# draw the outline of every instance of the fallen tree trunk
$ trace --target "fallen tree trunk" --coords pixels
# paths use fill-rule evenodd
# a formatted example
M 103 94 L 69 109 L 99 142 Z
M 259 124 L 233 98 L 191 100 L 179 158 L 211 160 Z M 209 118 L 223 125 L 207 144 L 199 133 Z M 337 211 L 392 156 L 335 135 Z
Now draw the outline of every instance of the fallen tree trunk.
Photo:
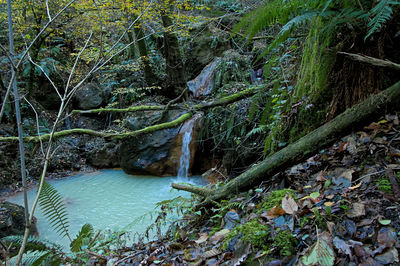
M 183 115 L 172 121 L 147 127 L 139 130 L 123 133 L 109 133 L 105 132 L 79 128 L 61 131 L 54 133 L 53 138 L 56 139 L 67 136 L 72 135 L 88 135 L 105 138 L 114 139 L 121 139 L 140 135 L 153 132 L 159 130 L 176 127 L 191 117 L 192 115 L 191 113 L 187 113 Z M 50 139 L 50 134 L 45 134 L 40 136 L 30 136 L 24 137 L 24 142 L 36 143 L 40 141 L 46 141 Z M 18 137 L 0 137 L 0 142 L 6 142 L 4 141 L 14 142 L 18 141 Z
M 397 83 L 376 95 L 372 95 L 364 101 L 354 106 L 327 123 L 323 125 L 294 143 L 271 155 L 261 162 L 235 178 L 219 189 L 200 194 L 207 195 L 205 199 L 201 205 L 206 205 L 214 201 L 229 197 L 231 195 L 258 184 L 263 180 L 267 179 L 291 164 L 297 163 L 316 153 L 323 147 L 330 144 L 342 136 L 348 133 L 357 123 L 361 123 L 382 111 L 385 111 L 388 106 L 397 106 L 400 102 L 400 82 Z M 181 187 L 185 190 L 185 187 Z M 173 187 L 178 188 L 174 185 Z
M 125 113 L 130 112 L 147 111 L 162 110 L 166 107 L 165 106 L 161 106 L 153 105 L 155 106 L 149 105 L 143 105 L 139 106 L 134 106 L 126 108 L 118 109 L 120 108 L 102 108 L 87 110 L 74 110 L 70 113 L 73 114 L 89 114 L 114 113 Z
M 185 185 L 176 183 L 172 183 L 171 186 L 176 189 L 179 190 L 187 191 L 195 194 L 200 195 L 204 197 L 208 196 L 210 192 L 211 191 L 205 188 L 200 187 L 191 185 Z
M 55 139 L 72 135 L 88 135 L 105 138 L 116 139 L 122 139 L 153 132 L 159 130 L 176 127 L 177 126 L 184 122 L 192 116 L 192 111 L 199 111 L 217 106 L 221 106 L 229 104 L 251 96 L 260 90 L 264 89 L 268 85 L 263 85 L 256 87 L 250 88 L 232 95 L 220 98 L 213 101 L 196 105 L 192 108 L 188 108 L 189 112 L 172 121 L 151 126 L 135 131 L 122 133 L 116 132 L 109 133 L 105 132 L 92 130 L 88 129 L 78 128 L 60 131 L 53 134 Z M 92 113 L 126 112 L 148 111 L 153 110 L 164 110 L 167 106 L 148 106 L 136 106 L 123 109 L 111 108 L 102 108 L 83 111 L 77 110 L 71 112 L 76 114 Z M 40 136 L 28 136 L 24 137 L 24 141 L 27 142 L 36 143 L 40 141 L 47 141 L 51 134 L 45 134 Z M 18 137 L 0 137 L 0 142 L 14 142 L 18 141 Z

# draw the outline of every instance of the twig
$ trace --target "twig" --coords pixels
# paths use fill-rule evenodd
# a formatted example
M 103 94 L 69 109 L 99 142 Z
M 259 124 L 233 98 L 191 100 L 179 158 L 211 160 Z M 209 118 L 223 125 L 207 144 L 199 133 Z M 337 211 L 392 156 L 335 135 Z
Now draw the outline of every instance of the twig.
M 140 251 L 128 256 L 121 259 L 115 262 L 113 265 L 117 265 L 125 261 L 135 257 L 140 254 L 145 252 L 145 250 L 141 251 Z
M 185 88 L 180 95 L 176 98 L 168 102 L 163 111 L 160 117 L 155 123 L 155 124 L 159 123 L 164 119 L 165 119 L 166 114 L 167 114 L 169 109 L 172 104 L 174 104 L 182 98 L 186 93 L 188 89 L 189 88 Z
M 374 172 L 369 174 L 363 175 L 365 176 L 360 177 L 357 179 L 353 181 L 352 182 L 352 183 L 356 183 L 361 180 L 367 177 L 383 173 L 385 172 L 385 170 L 381 170 L 381 171 Z

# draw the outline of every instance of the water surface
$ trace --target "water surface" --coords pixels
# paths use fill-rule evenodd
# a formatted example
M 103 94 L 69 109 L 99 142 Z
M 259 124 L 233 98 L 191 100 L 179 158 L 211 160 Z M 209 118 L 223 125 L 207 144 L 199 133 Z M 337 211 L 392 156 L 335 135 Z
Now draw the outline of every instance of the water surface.
M 165 200 L 174 198 L 179 196 L 190 197 L 189 193 L 170 189 L 171 182 L 187 182 L 199 184 L 204 183 L 199 176 L 186 179 L 178 179 L 175 177 L 166 177 L 134 176 L 126 174 L 121 170 L 102 170 L 97 172 L 89 174 L 80 174 L 64 179 L 49 181 L 52 186 L 56 188 L 63 197 L 67 208 L 69 219 L 71 237 L 74 237 L 79 231 L 82 225 L 86 223 L 92 224 L 95 229 L 110 230 L 120 230 L 141 216 L 154 210 L 156 203 Z M 50 225 L 44 217 L 39 207 L 34 215 L 38 218 L 38 230 L 41 238 L 45 238 L 65 246 L 69 243 L 66 239 L 61 239 L 52 229 Z M 142 234 L 151 222 L 149 217 L 139 224 L 135 224 L 132 230 Z M 23 205 L 23 195 L 20 193 L 15 196 L 8 199 L 8 201 Z M 31 189 L 28 194 L 30 204 L 32 204 L 37 189 Z

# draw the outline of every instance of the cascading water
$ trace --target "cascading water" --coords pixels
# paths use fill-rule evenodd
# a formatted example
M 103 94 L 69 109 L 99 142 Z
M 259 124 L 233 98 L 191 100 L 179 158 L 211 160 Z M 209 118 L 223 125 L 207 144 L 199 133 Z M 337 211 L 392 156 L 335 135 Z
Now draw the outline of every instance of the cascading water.
M 184 179 L 188 177 L 188 174 L 190 162 L 190 155 L 191 157 L 190 150 L 189 145 L 190 145 L 192 138 L 192 133 L 194 125 L 194 122 L 195 118 L 193 118 L 186 123 L 185 123 L 181 130 L 182 133 L 183 131 L 182 145 L 179 168 L 178 171 L 178 180 L 180 179 Z
M 192 138 L 192 133 L 193 125 L 189 127 L 188 131 L 184 132 L 184 135 L 182 141 L 182 152 L 180 158 L 180 163 L 178 173 L 178 179 L 186 178 L 188 177 L 188 173 L 190 160 L 190 150 L 189 146 Z

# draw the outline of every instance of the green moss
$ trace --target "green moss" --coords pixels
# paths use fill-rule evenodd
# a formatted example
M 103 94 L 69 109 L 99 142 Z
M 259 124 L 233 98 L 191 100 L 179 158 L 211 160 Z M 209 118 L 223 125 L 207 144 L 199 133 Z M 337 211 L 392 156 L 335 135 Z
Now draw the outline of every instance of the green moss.
M 386 176 L 382 176 L 374 183 L 377 185 L 378 189 L 387 194 L 391 194 L 393 193 L 391 184 L 389 180 Z
M 284 256 L 288 256 L 292 255 L 295 251 L 296 250 L 295 248 L 297 244 L 297 239 L 293 236 L 291 232 L 286 230 L 287 231 L 279 231 L 276 235 L 273 240 L 273 244 L 279 251 L 280 255 Z
M 295 191 L 291 189 L 285 189 L 281 190 L 276 190 L 271 192 L 268 197 L 263 200 L 259 207 L 259 211 L 268 210 L 274 207 L 275 206 L 281 206 L 282 199 L 287 195 L 287 194 L 291 196 L 295 199 L 297 198 L 295 194 Z
M 227 249 L 230 241 L 236 236 L 241 235 L 240 239 L 249 243 L 256 248 L 261 248 L 267 250 L 268 246 L 267 243 L 268 237 L 270 233 L 270 228 L 267 226 L 261 224 L 257 219 L 254 219 L 249 221 L 244 224 L 238 226 L 231 231 L 226 237 L 223 245 L 223 249 Z
M 324 31 L 325 23 L 321 17 L 311 23 L 309 34 L 304 48 L 301 65 L 295 90 L 295 94 L 291 101 L 296 102 L 307 98 L 306 103 L 301 106 L 295 121 L 288 131 L 288 141 L 292 143 L 318 127 L 325 122 L 327 112 L 333 93 L 329 86 L 329 75 L 336 59 L 335 53 L 327 53 L 324 48 L 332 46 L 331 33 Z

